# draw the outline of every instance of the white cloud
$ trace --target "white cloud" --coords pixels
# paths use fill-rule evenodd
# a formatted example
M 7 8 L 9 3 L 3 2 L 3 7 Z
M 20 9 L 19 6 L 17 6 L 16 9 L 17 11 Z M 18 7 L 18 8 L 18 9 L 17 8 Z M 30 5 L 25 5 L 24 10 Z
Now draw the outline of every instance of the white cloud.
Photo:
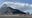
M 27 3 L 24 5 L 28 6 L 30 4 Z
M 27 3 L 23 3 L 15 2 L 17 3 L 11 2 L 5 2 L 1 5 L 6 4 L 8 4 L 6 5 L 15 9 L 22 9 L 20 8 L 24 9 L 25 8 L 26 9 L 28 7 L 28 10 L 30 6 L 30 9 L 32 5 L 29 6 L 29 4 Z
M 29 5 L 32 7 L 32 4 Z

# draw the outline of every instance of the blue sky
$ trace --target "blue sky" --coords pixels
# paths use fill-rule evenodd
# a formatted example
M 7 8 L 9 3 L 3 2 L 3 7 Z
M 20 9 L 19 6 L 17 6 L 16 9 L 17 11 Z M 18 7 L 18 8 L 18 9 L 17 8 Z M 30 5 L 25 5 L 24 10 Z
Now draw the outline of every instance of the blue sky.
M 1 5 L 4 1 L 5 0 L 0 0 L 0 3 Z
M 27 3 L 32 4 L 32 0 L 16 0 L 16 2 L 18 2 Z M 4 2 L 6 0 L 0 0 L 0 3 Z M 8 0 L 11 1 L 13 0 Z
M 17 0 L 17 2 L 29 3 L 31 4 L 32 2 L 32 0 Z
M 32 0 L 14 0 L 17 2 L 28 3 L 30 3 L 31 5 L 32 1 Z M 9 0 L 11 1 L 13 0 Z

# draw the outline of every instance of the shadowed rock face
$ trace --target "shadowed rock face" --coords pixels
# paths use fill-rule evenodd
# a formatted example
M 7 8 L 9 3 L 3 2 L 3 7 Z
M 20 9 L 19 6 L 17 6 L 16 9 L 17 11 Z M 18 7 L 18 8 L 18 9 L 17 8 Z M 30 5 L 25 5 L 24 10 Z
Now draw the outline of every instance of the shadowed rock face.
M 7 14 L 8 13 L 19 14 L 27 14 L 17 9 L 14 9 L 10 7 L 7 7 L 8 10 L 4 13 Z
M 12 13 L 15 14 L 27 14 L 17 9 L 13 9 L 16 10 Z

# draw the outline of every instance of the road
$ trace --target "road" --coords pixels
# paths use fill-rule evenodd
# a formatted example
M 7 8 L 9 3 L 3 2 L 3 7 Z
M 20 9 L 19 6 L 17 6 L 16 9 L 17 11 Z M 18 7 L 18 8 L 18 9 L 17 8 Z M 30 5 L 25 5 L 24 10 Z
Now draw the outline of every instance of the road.
M 9 16 L 5 15 L 7 16 L 0 16 L 0 18 L 32 18 L 32 16 Z

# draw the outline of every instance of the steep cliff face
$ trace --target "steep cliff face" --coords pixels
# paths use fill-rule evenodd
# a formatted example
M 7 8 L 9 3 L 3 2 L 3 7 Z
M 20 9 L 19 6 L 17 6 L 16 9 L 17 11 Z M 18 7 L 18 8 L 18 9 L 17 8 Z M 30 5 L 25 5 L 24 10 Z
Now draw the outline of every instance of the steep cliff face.
M 17 12 L 18 13 L 19 12 L 20 13 L 21 10 L 23 9 L 21 7 L 24 7 L 19 5 L 19 3 L 15 3 L 15 4 L 13 2 L 9 2 L 7 3 L 7 2 L 4 2 L 4 4 L 2 5 L 2 7 L 1 7 L 1 11 L 4 14 L 4 12 L 8 11 L 7 12 Z M 9 9 L 8 7 L 10 7 Z M 21 10 L 19 10 L 20 8 Z M 19 11 L 17 11 L 18 9 Z M 8 9 L 7 8 L 8 8 Z M 13 9 L 12 9 L 13 8 Z M 15 9 L 14 9 L 15 8 Z
M 6 10 L 7 12 L 7 5 L 5 4 L 3 4 L 0 10 L 2 11 L 0 11 L 3 15 Z
M 12 14 L 10 13 L 15 14 L 27 14 L 25 13 L 24 12 L 17 9 L 14 9 L 10 7 L 7 7 L 8 10 L 4 13 L 7 13 Z
M 10 8 L 12 7 L 7 7 L 7 5 L 5 3 L 1 8 L 1 13 L 4 14 L 12 14 L 10 13 L 15 14 L 21 14 L 19 13 L 24 14 L 24 12 L 20 11 L 21 10 Z M 26 13 L 25 12 L 25 14 L 26 14 Z
M 26 13 L 17 9 L 13 9 L 16 10 L 12 13 L 15 14 L 26 14 Z
M 2 4 L 1 11 L 1 12 L 5 12 L 7 9 L 7 5 L 5 3 L 3 6 Z

